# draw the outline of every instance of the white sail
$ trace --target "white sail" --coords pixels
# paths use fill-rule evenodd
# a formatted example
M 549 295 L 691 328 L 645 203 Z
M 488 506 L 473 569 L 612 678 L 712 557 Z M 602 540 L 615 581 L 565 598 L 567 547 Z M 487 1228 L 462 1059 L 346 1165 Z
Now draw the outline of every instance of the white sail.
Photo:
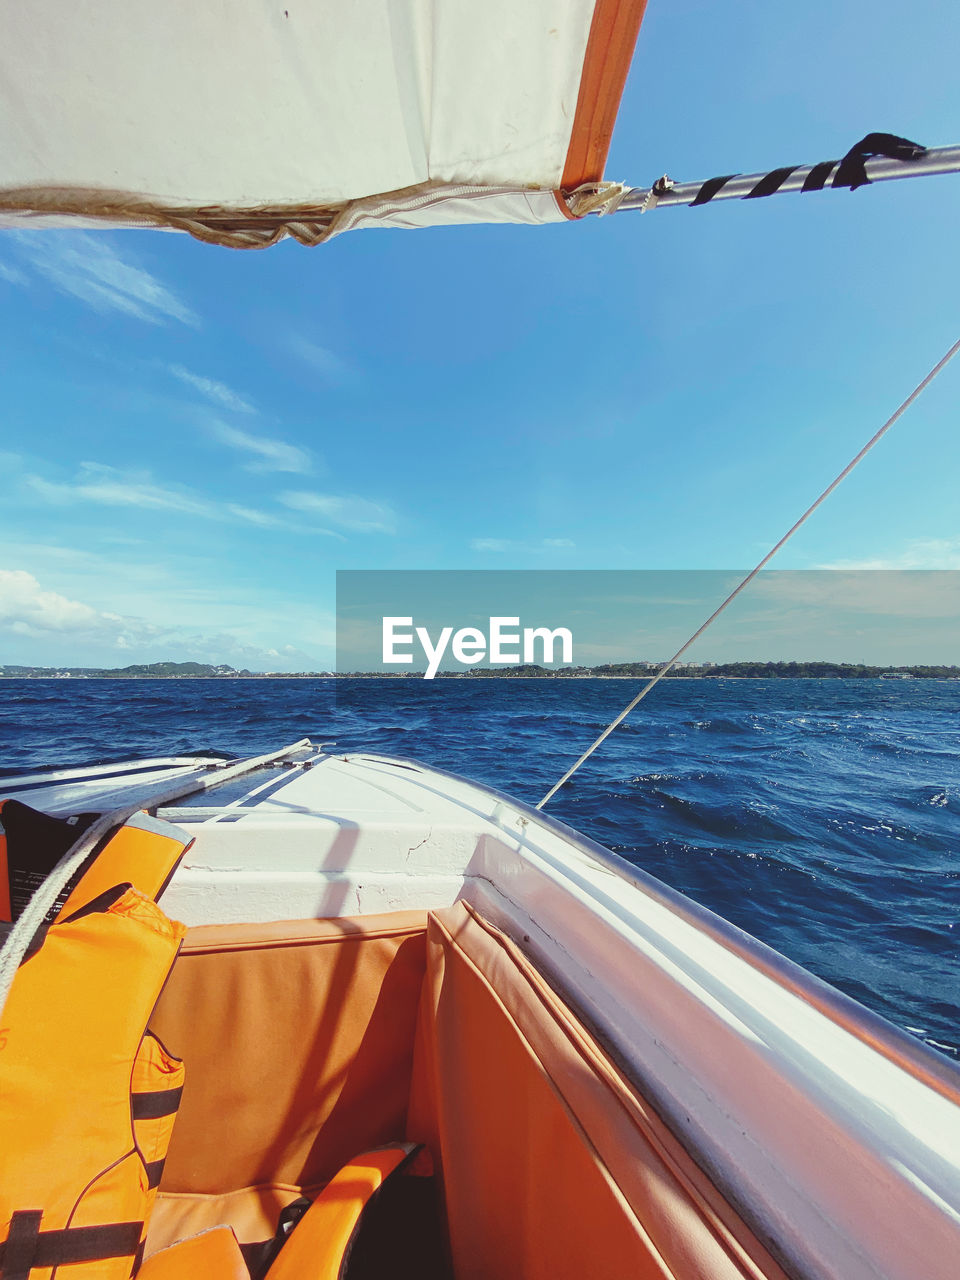
M 7 6 L 0 43 L 0 225 L 159 225 L 239 247 L 272 244 L 286 233 L 312 244 L 357 225 L 419 226 L 466 222 L 549 222 L 571 216 L 561 194 L 599 181 L 643 9 L 643 0 L 485 0 L 354 0 L 347 5 L 318 0 L 234 0 L 228 5 L 105 0 L 74 7 L 41 0 L 28 6 Z

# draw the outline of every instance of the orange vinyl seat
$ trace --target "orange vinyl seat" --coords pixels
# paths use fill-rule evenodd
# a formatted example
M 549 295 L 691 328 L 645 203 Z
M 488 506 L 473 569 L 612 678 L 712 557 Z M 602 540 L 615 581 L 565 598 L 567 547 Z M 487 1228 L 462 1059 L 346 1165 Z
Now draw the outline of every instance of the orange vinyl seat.
M 229 1227 L 221 1226 L 206 1231 L 170 1246 L 152 1255 L 143 1265 L 138 1273 L 138 1280 L 249 1280 L 249 1273 L 234 1232 Z
M 412 1160 L 418 1149 L 414 1143 L 401 1143 L 362 1154 L 343 1167 L 319 1194 L 294 1228 L 267 1272 L 265 1280 L 336 1280 L 343 1275 L 350 1246 L 357 1233 L 364 1212 L 384 1183 Z
M 204 926 L 191 929 L 150 1024 L 163 1043 L 186 1060 L 185 1087 L 146 1247 L 146 1255 L 221 1223 L 232 1226 L 243 1249 L 273 1239 L 281 1213 L 301 1197 L 312 1199 L 356 1155 L 408 1137 L 406 1120 L 418 1008 L 424 976 L 426 912 L 416 911 L 366 917 Z
M 387 1180 L 408 1166 L 422 1149 L 412 1143 L 400 1143 L 364 1153 L 347 1163 L 321 1191 L 284 1238 L 279 1230 L 275 1250 L 264 1280 L 337 1280 L 346 1274 L 346 1267 L 365 1212 Z M 138 1280 L 249 1280 L 251 1272 L 234 1232 L 229 1226 L 217 1226 L 168 1246 L 149 1256 L 138 1273 Z M 255 1274 L 262 1274 L 262 1263 L 253 1265 Z
M 691 1157 L 637 1087 L 528 957 L 511 939 L 463 901 L 429 915 L 426 980 L 407 1132 L 425 1140 L 441 1174 L 453 1274 L 460 1280 L 750 1280 L 787 1280 L 784 1272 Z
M 232 1227 L 249 1267 L 265 1280 L 326 1280 L 350 1269 L 358 1276 L 402 1274 L 475 1280 L 784 1280 L 784 1271 L 656 1111 L 639 1082 L 628 1076 L 522 948 L 463 901 L 448 909 L 361 917 L 203 926 L 190 930 L 150 1026 L 186 1063 L 185 1089 L 146 1243 L 146 1260 L 167 1246 L 224 1223 Z M 384 1146 L 401 1137 L 427 1146 L 436 1176 L 399 1176 L 378 1195 L 389 1164 L 404 1167 L 402 1149 Z

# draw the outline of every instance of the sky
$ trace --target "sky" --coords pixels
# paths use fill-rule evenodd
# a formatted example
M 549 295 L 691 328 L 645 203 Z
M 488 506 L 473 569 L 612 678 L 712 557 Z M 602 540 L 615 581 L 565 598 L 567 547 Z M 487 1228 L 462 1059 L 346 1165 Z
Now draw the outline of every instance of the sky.
M 864 188 L 539 226 L 356 232 L 312 251 L 288 242 L 263 252 L 226 251 L 158 232 L 0 232 L 0 458 L 0 663 L 112 666 L 187 658 L 280 672 L 333 666 L 337 569 L 749 569 L 960 335 L 957 229 L 960 224 L 960 175 Z M 940 0 L 919 0 L 907 16 L 894 4 L 814 0 L 803 6 L 650 0 L 607 165 L 607 176 L 644 186 L 665 172 L 680 180 L 835 158 L 870 130 L 890 131 L 932 146 L 960 142 L 960 8 Z M 779 569 L 960 569 L 960 359 L 956 360 L 776 560 Z M 869 660 L 853 627 L 846 659 Z
M 338 573 L 336 671 L 407 674 L 508 665 L 527 660 L 543 665 L 593 666 L 634 661 L 665 663 L 734 589 L 743 575 L 720 570 L 363 570 Z M 791 661 L 855 661 L 881 666 L 955 664 L 960 633 L 960 573 L 956 570 L 789 570 L 764 570 L 683 655 L 682 662 Z M 457 650 L 457 635 L 470 647 Z

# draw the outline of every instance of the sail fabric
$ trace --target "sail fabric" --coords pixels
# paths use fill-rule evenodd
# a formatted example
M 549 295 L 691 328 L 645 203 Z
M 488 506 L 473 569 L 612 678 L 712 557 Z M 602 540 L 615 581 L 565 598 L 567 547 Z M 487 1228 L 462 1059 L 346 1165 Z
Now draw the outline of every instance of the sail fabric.
M 267 242 L 279 224 L 307 243 L 326 239 L 350 210 L 349 225 L 423 226 L 465 221 L 544 222 L 571 216 L 559 194 L 599 181 L 642 13 L 644 0 L 394 0 L 243 0 L 200 5 L 183 0 L 101 0 L 66 8 L 56 0 L 6 8 L 0 52 L 0 225 L 166 225 L 225 240 L 246 235 Z

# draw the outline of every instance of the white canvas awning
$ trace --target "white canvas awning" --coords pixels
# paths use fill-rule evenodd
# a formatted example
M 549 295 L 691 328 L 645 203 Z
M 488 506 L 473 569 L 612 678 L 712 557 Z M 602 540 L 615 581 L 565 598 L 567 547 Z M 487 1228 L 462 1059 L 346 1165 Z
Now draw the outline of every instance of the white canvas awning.
M 411 227 L 466 222 L 547 222 L 572 216 L 566 197 L 600 179 L 645 0 L 445 0 L 232 0 L 228 3 L 140 0 L 99 0 L 67 7 L 58 0 L 34 0 L 30 5 L 6 6 L 0 25 L 0 225 L 158 225 L 237 247 L 262 247 L 289 234 L 309 244 L 364 224 Z

